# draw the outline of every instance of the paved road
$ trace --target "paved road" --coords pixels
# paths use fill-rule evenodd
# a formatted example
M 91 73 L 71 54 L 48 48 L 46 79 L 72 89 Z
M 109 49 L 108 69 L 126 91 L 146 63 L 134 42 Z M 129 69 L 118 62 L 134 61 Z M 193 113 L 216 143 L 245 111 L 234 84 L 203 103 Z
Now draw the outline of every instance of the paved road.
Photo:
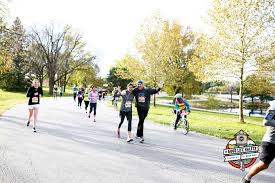
M 38 133 L 34 134 L 31 128 L 25 126 L 27 117 L 25 104 L 20 104 L 6 112 L 0 119 L 0 183 L 10 183 L 79 183 L 180 183 L 240 183 L 242 172 L 223 162 L 222 152 L 227 140 L 191 133 L 186 136 L 172 131 L 167 127 L 146 121 L 145 128 L 145 137 L 146 143 L 142 144 L 135 142 L 131 144 L 126 144 L 126 124 L 123 124 L 122 139 L 115 138 L 115 130 L 119 120 L 117 111 L 107 107 L 105 103 L 100 103 L 98 107 L 98 118 L 96 124 L 86 117 L 83 109 L 78 109 L 72 101 L 66 98 L 57 101 L 44 100 L 40 110 L 38 128 Z M 274 173 L 275 167 L 273 163 L 270 169 L 256 177 L 255 182 L 260 183 L 275 182 L 275 177 Z M 138 121 L 134 118 L 133 124 L 135 132 Z

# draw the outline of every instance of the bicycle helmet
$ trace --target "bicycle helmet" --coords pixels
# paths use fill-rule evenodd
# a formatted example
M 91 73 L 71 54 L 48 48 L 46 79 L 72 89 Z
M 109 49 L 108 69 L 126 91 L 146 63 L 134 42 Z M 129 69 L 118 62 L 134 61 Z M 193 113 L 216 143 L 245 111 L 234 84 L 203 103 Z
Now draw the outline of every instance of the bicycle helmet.
M 178 98 L 182 98 L 182 94 L 178 93 L 173 97 L 177 99 Z

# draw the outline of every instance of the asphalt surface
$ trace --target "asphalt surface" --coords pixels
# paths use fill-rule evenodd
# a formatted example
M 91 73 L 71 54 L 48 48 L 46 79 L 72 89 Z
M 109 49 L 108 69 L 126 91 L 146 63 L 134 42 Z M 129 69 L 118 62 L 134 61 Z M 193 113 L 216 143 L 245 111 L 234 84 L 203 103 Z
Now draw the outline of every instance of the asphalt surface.
M 98 103 L 97 116 L 96 122 L 88 118 L 83 109 L 79 109 L 70 97 L 55 101 L 51 99 L 42 101 L 37 129 L 37 133 L 32 133 L 32 127 L 26 127 L 27 117 L 27 104 L 19 104 L 0 116 L 0 183 L 7 183 L 127 183 L 225 183 L 236 183 L 241 182 L 241 178 L 245 173 L 223 162 L 223 150 L 228 141 L 192 132 L 185 136 L 179 132 L 172 131 L 169 127 L 147 121 L 145 123 L 145 143 L 141 144 L 136 140 L 129 145 L 126 141 L 127 122 L 123 123 L 120 140 L 116 136 L 116 130 L 119 120 L 118 112 L 107 106 L 105 102 Z M 275 182 L 275 163 L 273 162 L 268 170 L 257 175 L 253 181 L 259 183 L 270 183 Z M 137 125 L 137 118 L 133 119 L 133 131 L 135 135 Z

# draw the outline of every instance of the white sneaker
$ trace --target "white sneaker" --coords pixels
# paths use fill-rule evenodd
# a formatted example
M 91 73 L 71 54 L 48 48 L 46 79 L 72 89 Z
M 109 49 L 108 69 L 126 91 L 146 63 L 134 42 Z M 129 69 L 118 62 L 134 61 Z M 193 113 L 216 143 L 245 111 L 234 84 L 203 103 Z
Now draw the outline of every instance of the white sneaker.
M 127 140 L 128 143 L 133 141 L 133 139 L 128 137 Z

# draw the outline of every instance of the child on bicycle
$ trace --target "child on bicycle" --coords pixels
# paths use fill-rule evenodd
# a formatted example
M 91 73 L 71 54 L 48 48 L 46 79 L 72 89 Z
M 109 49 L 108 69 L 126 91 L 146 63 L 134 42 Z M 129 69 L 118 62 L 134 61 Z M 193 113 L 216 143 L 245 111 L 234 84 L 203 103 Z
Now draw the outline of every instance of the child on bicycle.
M 175 106 L 174 113 L 177 115 L 174 128 L 176 131 L 178 123 L 181 118 L 181 115 L 183 112 L 186 113 L 186 115 L 184 115 L 184 118 L 187 118 L 187 114 L 188 114 L 192 111 L 190 111 L 190 106 L 187 100 L 182 97 L 182 94 L 178 93 L 179 94 L 176 94 L 174 98 L 175 102 Z

